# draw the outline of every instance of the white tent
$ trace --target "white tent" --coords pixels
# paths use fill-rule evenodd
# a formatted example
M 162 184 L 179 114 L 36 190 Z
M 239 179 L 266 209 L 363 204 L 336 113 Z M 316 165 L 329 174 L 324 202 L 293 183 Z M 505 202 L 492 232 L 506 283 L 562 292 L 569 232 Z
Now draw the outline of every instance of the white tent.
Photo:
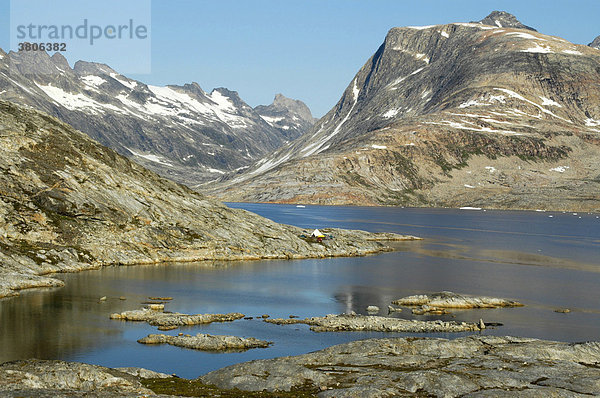
M 312 234 L 311 236 L 314 237 L 322 237 L 325 235 L 323 234 L 317 229 L 315 229 Z

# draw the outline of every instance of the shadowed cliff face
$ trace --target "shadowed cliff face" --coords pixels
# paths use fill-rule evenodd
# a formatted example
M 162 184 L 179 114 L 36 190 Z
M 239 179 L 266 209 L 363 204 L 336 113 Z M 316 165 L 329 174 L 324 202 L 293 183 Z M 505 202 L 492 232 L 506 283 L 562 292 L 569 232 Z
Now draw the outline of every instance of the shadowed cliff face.
M 226 200 L 385 205 L 450 206 L 477 205 L 487 207 L 529 209 L 599 209 L 600 202 L 597 197 L 600 169 L 596 161 L 600 140 L 600 52 L 587 46 L 575 45 L 562 39 L 527 30 L 474 23 L 457 23 L 425 27 L 393 28 L 387 35 L 383 44 L 352 80 L 336 106 L 316 124 L 310 132 L 244 172 L 224 178 L 213 189 L 213 193 Z
M 61 282 L 41 275 L 56 272 L 67 272 L 99 267 L 108 264 L 152 263 L 166 261 L 197 261 L 207 259 L 224 259 L 295 258 L 366 254 L 387 249 L 383 244 L 369 240 L 376 236 L 358 232 L 335 231 L 336 239 L 317 244 L 298 237 L 304 232 L 299 228 L 281 225 L 243 210 L 234 210 L 176 183 L 164 179 L 109 149 L 100 145 L 84 134 L 50 116 L 4 101 L 0 101 L 0 297 L 13 294 L 16 289 L 40 286 L 59 286 Z
M 44 52 L 11 52 L 7 54 L 0 50 L 0 98 L 32 107 L 52 115 L 84 132 L 94 139 L 156 172 L 178 182 L 193 185 L 221 176 L 225 172 L 245 167 L 307 131 L 315 122 L 301 123 L 288 112 L 276 114 L 279 125 L 269 122 L 242 100 L 236 92 L 221 88 L 206 93 L 197 83 L 175 86 L 157 87 L 127 78 L 104 64 L 78 61 L 72 69 L 60 53 L 49 56 Z

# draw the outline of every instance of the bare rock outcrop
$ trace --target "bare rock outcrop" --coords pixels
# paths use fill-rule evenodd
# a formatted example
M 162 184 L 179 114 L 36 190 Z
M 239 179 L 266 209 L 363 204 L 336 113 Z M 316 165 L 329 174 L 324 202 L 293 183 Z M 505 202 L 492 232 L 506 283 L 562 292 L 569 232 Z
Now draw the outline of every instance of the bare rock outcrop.
M 311 330 L 316 332 L 337 331 L 369 331 L 392 332 L 428 333 L 439 332 L 455 332 L 476 331 L 480 330 L 479 326 L 474 323 L 447 321 L 435 320 L 437 321 L 425 321 L 409 320 L 379 316 L 373 316 L 351 315 L 341 314 L 343 315 L 327 315 L 323 317 L 316 317 L 301 319 L 286 319 L 280 318 L 268 319 L 263 320 L 266 322 L 280 325 L 295 324 L 304 324 L 311 325 Z
M 143 370 L 130 368 L 124 371 L 93 365 L 53 360 L 38 360 L 33 359 L 5 363 L 0 366 L 0 397 L 58 397 L 127 397 L 154 396 L 153 392 L 143 386 L 138 378 L 143 375 L 151 375 L 151 377 L 163 377 L 155 372 L 147 373 Z M 137 372 L 137 376 L 130 374 Z
M 267 348 L 272 342 L 265 341 L 254 338 L 243 338 L 235 336 L 213 335 L 200 333 L 195 336 L 184 335 L 180 336 L 174 336 L 162 334 L 151 334 L 146 337 L 139 339 L 137 343 L 146 344 L 168 344 L 179 347 L 207 351 L 243 351 L 254 348 Z
M 454 308 L 461 309 L 484 308 L 513 307 L 523 306 L 523 304 L 513 300 L 483 296 L 475 296 L 459 294 L 447 291 L 428 294 L 412 295 L 392 301 L 392 304 L 404 306 L 419 306 L 429 308 Z
M 397 205 L 419 207 L 471 207 L 506 209 L 594 211 L 600 209 L 597 153 L 600 142 L 600 67 L 600 51 L 532 30 L 507 13 L 495 12 L 479 23 L 456 23 L 418 27 L 393 27 L 372 56 L 348 83 L 337 104 L 304 135 L 241 172 L 225 176 L 208 186 L 219 198 L 231 201 L 294 203 L 331 205 Z
M 307 385 L 315 386 L 319 397 L 411 396 L 458 397 L 532 397 L 545 396 L 568 397 L 595 395 L 600 394 L 600 344 L 596 342 L 582 343 L 565 343 L 513 337 L 471 336 L 452 340 L 429 338 L 400 338 L 363 340 L 334 346 L 320 351 L 298 356 L 254 361 L 235 365 L 211 372 L 198 379 L 204 383 L 214 384 L 222 388 L 237 388 L 249 391 L 285 391 Z
M 145 322 L 153 326 L 167 327 L 176 326 L 186 326 L 202 324 L 208 324 L 214 322 L 229 322 L 243 318 L 246 315 L 239 313 L 217 314 L 188 314 L 165 312 L 161 310 L 153 310 L 147 308 L 110 314 L 110 319 Z

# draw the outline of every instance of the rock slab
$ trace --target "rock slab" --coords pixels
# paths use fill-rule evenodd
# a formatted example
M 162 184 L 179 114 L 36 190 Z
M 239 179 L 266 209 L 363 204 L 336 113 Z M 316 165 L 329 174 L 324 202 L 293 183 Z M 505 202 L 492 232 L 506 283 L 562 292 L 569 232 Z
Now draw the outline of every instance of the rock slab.
M 523 306 L 523 304 L 513 300 L 483 296 L 475 296 L 459 294 L 447 291 L 437 292 L 438 293 L 415 295 L 409 296 L 392 301 L 392 304 L 404 306 L 426 306 L 440 308 L 454 308 L 461 309 L 484 308 L 513 307 Z
M 323 317 L 316 317 L 301 319 L 286 319 L 280 318 L 263 320 L 266 322 L 281 325 L 302 323 L 303 324 L 311 325 L 311 330 L 317 332 L 340 331 L 369 331 L 392 332 L 428 333 L 439 332 L 456 332 L 475 331 L 480 330 L 479 326 L 473 323 L 435 320 L 437 321 L 425 321 L 409 320 L 379 316 L 373 316 L 351 315 L 341 314 L 343 315 L 327 315 Z
M 319 397 L 348 397 L 421 396 L 444 397 L 574 397 L 600 394 L 600 342 L 564 343 L 525 338 L 486 336 L 471 336 L 452 340 L 429 338 L 408 338 L 372 339 L 337 345 L 320 351 L 298 356 L 254 361 L 235 365 L 211 372 L 198 379 L 204 383 L 214 384 L 221 388 L 237 388 L 249 391 L 288 391 L 293 388 L 309 384 L 320 388 Z
M 254 348 L 267 348 L 272 342 L 265 341 L 254 338 L 243 338 L 235 336 L 213 335 L 200 333 L 195 336 L 174 336 L 162 334 L 151 334 L 143 338 L 138 340 L 138 343 L 145 344 L 168 344 L 180 347 L 208 351 L 243 351 Z
M 126 311 L 121 313 L 114 313 L 110 315 L 110 319 L 117 319 L 129 321 L 142 321 L 154 326 L 166 327 L 179 326 L 188 326 L 202 324 L 206 324 L 214 322 L 228 322 L 243 318 L 246 315 L 239 313 L 217 314 L 195 314 L 169 313 L 160 311 L 156 311 L 144 308 L 139 310 Z

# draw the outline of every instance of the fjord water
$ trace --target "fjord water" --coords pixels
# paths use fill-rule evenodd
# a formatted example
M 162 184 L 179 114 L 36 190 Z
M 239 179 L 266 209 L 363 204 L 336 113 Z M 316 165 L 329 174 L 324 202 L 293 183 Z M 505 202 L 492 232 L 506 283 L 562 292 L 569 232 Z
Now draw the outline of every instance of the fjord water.
M 483 334 L 512 335 L 567 341 L 600 340 L 600 219 L 598 215 L 555 212 L 478 211 L 468 210 L 305 206 L 230 203 L 231 207 L 244 208 L 283 223 L 298 225 L 306 229 L 336 227 L 418 235 L 425 240 L 395 243 L 397 251 L 374 256 L 315 260 L 236 262 L 213 262 L 106 268 L 101 270 L 59 275 L 66 283 L 65 288 L 22 292 L 20 297 L 0 300 L 0 362 L 28 358 L 59 359 L 84 362 L 113 367 L 136 366 L 192 378 L 226 365 L 254 359 L 306 353 L 335 344 L 358 339 L 410 335 L 360 332 L 314 333 L 305 325 L 279 326 L 265 323 L 256 318 L 263 314 L 286 318 L 290 315 L 305 317 L 352 311 L 365 314 L 367 305 L 378 305 L 384 315 L 391 300 L 408 295 L 446 290 L 468 294 L 515 298 L 526 305 L 519 308 L 456 311 L 446 316 L 413 316 L 408 309 L 392 315 L 408 319 L 433 319 L 498 322 L 504 325 L 484 330 Z M 138 309 L 150 296 L 170 296 L 174 299 L 166 305 L 166 310 L 187 313 L 216 313 L 241 312 L 255 319 L 180 328 L 166 334 L 187 333 L 231 334 L 274 341 L 270 348 L 228 353 L 209 353 L 168 346 L 149 346 L 136 343 L 137 339 L 157 331 L 148 324 L 110 320 L 109 313 Z M 420 335 L 450 338 L 467 335 L 462 333 Z M 568 314 L 553 312 L 559 308 L 572 309 Z

